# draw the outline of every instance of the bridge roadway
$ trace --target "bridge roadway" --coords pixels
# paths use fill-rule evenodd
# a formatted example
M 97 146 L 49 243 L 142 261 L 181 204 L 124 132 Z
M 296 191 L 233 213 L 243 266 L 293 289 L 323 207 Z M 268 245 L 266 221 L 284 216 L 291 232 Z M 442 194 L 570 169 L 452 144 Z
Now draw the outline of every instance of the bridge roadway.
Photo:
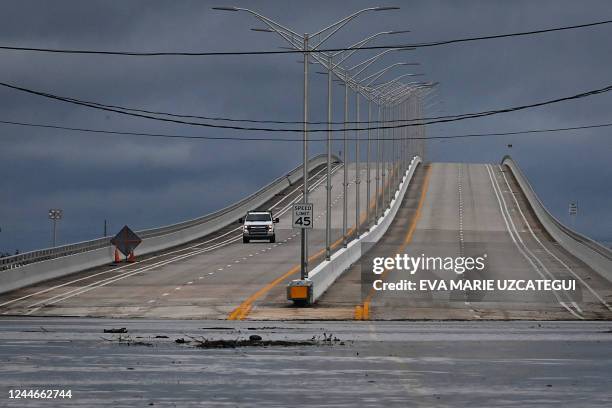
M 354 304 L 357 318 L 380 319 L 612 319 L 612 284 L 558 246 L 544 230 L 534 215 L 511 172 L 498 165 L 479 164 L 435 163 L 419 169 L 396 217 L 386 235 L 362 260 L 343 275 L 320 300 L 320 307 L 344 309 Z M 484 269 L 459 276 L 455 272 L 432 269 L 411 275 L 405 271 L 389 270 L 382 275 L 384 282 L 395 282 L 405 279 L 412 281 L 439 279 L 447 281 L 461 279 L 471 280 L 488 279 L 496 280 L 513 279 L 576 279 L 576 291 L 492 291 L 422 291 L 412 292 L 371 290 L 373 257 L 389 257 L 398 254 L 423 255 L 431 257 L 486 256 Z
M 419 167 L 394 222 L 382 240 L 369 251 L 367 257 L 347 271 L 323 296 L 314 308 L 291 308 L 285 297 L 285 285 L 299 275 L 299 235 L 290 228 L 289 204 L 300 197 L 300 185 L 295 185 L 263 207 L 272 209 L 279 217 L 277 244 L 260 243 L 242 244 L 239 225 L 234 225 L 194 243 L 140 259 L 136 264 L 100 268 L 26 288 L 0 297 L 0 315 L 57 315 L 167 318 L 250 319 L 530 319 L 538 320 L 575 319 L 612 319 L 612 284 L 558 246 L 544 230 L 533 214 L 511 173 L 497 165 L 475 164 L 435 163 Z M 471 291 L 376 292 L 370 289 L 371 259 L 376 256 L 394 256 L 399 253 L 414 256 L 424 255 L 430 257 L 486 256 L 484 270 L 458 275 L 451 271 L 429 270 L 411 276 L 404 271 L 389 271 L 382 275 L 385 282 L 428 279 L 456 280 L 553 279 L 575 279 L 576 291 L 555 291 L 493 292 Z M 324 170 L 318 167 L 311 174 L 311 201 L 315 203 L 316 222 L 309 241 L 312 267 L 321 261 L 324 242 Z M 342 172 L 340 168 L 333 176 L 332 236 L 336 244 L 340 238 L 342 199 Z M 348 189 L 349 209 L 355 208 L 354 183 Z M 349 227 L 354 224 L 355 215 L 349 211 Z M 362 200 L 365 204 L 365 181 L 362 181 Z M 354 167 L 349 167 L 350 180 L 354 180 Z
M 0 315 L 64 316 L 89 316 L 226 319 L 239 306 L 249 307 L 241 310 L 243 315 L 250 309 L 248 300 L 266 301 L 272 295 L 286 307 L 285 286 L 292 279 L 299 278 L 299 233 L 291 228 L 291 203 L 301 198 L 302 182 L 295 184 L 260 208 L 271 209 L 280 220 L 276 227 L 277 238 L 274 244 L 262 241 L 253 241 L 247 245 L 242 243 L 241 225 L 235 224 L 195 242 L 140 258 L 136 263 L 102 267 L 35 285 L 0 296 Z M 310 172 L 310 201 L 314 203 L 315 215 L 315 228 L 309 235 L 310 256 L 320 254 L 324 247 L 325 233 L 325 166 L 320 166 Z M 343 170 L 341 165 L 336 165 L 332 179 L 332 238 L 334 242 L 340 238 L 342 225 L 342 190 Z M 349 165 L 348 208 L 348 227 L 354 226 L 355 190 L 355 166 Z M 365 171 L 362 169 L 361 200 L 365 202 Z M 322 260 L 320 256 L 310 262 L 312 267 Z

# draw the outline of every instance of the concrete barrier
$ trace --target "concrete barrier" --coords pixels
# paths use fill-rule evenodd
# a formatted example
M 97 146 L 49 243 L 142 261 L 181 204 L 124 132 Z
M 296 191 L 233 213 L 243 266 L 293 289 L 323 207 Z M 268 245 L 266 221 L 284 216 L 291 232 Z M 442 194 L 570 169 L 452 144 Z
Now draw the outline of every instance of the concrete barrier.
M 110 236 L 100 239 L 30 252 L 0 259 L 0 294 L 47 280 L 57 278 L 88 269 L 111 263 L 113 259 L 113 248 L 110 244 Z M 138 235 L 143 239 L 136 251 L 136 255 L 144 255 L 181 245 L 210 234 L 235 222 L 248 211 L 260 206 L 302 178 L 302 166 L 298 166 L 287 174 L 275 180 L 249 196 L 225 208 L 199 218 L 159 228 L 137 231 Z M 313 169 L 326 163 L 326 154 L 320 154 L 309 160 L 309 168 Z M 337 156 L 333 156 L 334 162 L 341 162 Z
M 329 261 L 324 261 L 316 267 L 309 273 L 308 278 L 312 283 L 312 294 L 311 303 L 316 302 L 325 292 L 341 275 L 345 271 L 361 258 L 362 254 L 362 244 L 366 243 L 371 244 L 377 243 L 386 232 L 395 217 L 414 174 L 416 168 L 422 161 L 420 157 L 416 156 L 412 160 L 397 191 L 389 207 L 379 219 L 376 224 L 358 238 L 350 242 L 345 249 L 343 248 L 334 253 Z
M 612 251 L 587 237 L 580 234 L 568 228 L 555 218 L 545 207 L 536 194 L 534 190 L 521 170 L 514 160 L 509 156 L 505 156 L 502 160 L 501 164 L 507 167 L 513 174 L 538 219 L 548 233 L 557 243 L 571 254 L 583 262 L 610 282 L 612 282 Z

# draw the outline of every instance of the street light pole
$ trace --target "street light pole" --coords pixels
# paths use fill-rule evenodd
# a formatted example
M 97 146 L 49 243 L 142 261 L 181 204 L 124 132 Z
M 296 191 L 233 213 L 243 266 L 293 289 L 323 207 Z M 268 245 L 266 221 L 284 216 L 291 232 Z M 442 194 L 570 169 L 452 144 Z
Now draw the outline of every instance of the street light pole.
M 368 116 L 367 147 L 366 162 L 367 160 L 366 171 L 366 213 L 367 225 L 368 231 L 371 226 L 370 206 L 371 186 L 370 187 L 371 180 L 371 128 L 371 101 L 372 100 L 368 99 Z
M 308 116 L 308 66 L 309 62 L 308 43 L 308 34 L 304 34 L 303 46 L 304 54 L 303 106 L 303 189 L 303 202 L 304 204 L 308 203 Z M 307 229 L 303 228 L 301 230 L 301 264 L 300 273 L 302 281 L 308 277 L 308 244 Z
M 343 247 L 347 247 L 347 205 L 348 169 L 348 152 L 347 150 L 348 146 L 347 135 L 348 109 L 348 86 L 349 76 L 348 72 L 345 72 L 345 85 L 344 108 L 344 120 L 343 143 L 344 166 L 343 173 L 343 225 L 342 229 L 343 239 Z
M 48 213 L 49 219 L 51 219 L 53 223 L 52 232 L 52 247 L 55 248 L 57 240 L 56 241 L 57 235 L 57 221 L 61 219 L 62 219 L 63 214 L 63 210 L 59 209 L 50 209 Z
M 331 188 L 332 190 L 331 181 L 331 160 L 332 138 L 332 77 L 333 57 L 329 55 L 328 62 L 329 66 L 328 73 L 328 116 L 327 153 L 327 170 L 326 193 L 326 260 L 330 261 L 331 255 Z
M 387 129 L 382 128 L 382 139 L 381 160 L 381 190 L 382 194 L 381 199 L 381 205 L 382 213 L 383 215 L 386 207 L 385 204 L 385 197 L 386 165 L 385 158 L 386 142 L 386 137 Z M 383 120 L 382 124 L 385 124 L 387 119 L 388 119 L 386 106 L 382 105 Z
M 376 134 L 377 134 L 377 148 L 376 174 L 375 179 L 376 183 L 375 188 L 375 213 L 374 211 L 375 219 L 376 224 L 379 218 L 379 204 L 380 196 L 379 198 L 380 188 L 380 176 L 381 154 L 381 135 L 382 133 L 380 127 L 382 123 L 381 108 L 380 102 L 378 105 L 378 114 L 377 116 L 379 125 L 378 126 Z
M 355 145 L 355 155 L 356 175 L 355 179 L 356 201 L 356 209 L 355 214 L 356 218 L 355 222 L 356 240 L 360 235 L 360 185 L 361 181 L 360 176 L 360 131 L 356 130 L 355 134 L 356 138 Z M 360 125 L 360 89 L 358 84 L 355 92 L 356 100 L 356 116 L 355 123 L 357 124 L 356 129 L 359 129 Z
M 390 118 L 391 122 L 388 124 L 391 126 L 390 133 L 390 143 L 391 147 L 390 152 L 390 162 L 389 191 L 389 201 L 391 201 L 392 194 L 394 190 L 396 174 L 395 173 L 395 162 L 396 152 L 395 145 L 396 129 L 393 127 L 395 123 L 395 106 L 390 105 Z
M 388 155 L 387 164 L 387 203 L 385 207 L 386 209 L 390 204 L 391 200 L 392 180 L 393 175 L 392 172 L 392 157 L 393 153 L 391 148 Z M 389 121 L 393 120 L 392 119 L 392 108 L 390 104 L 387 108 Z M 392 129 L 389 129 L 389 140 L 387 143 L 387 149 L 391 143 L 393 135 L 392 133 Z

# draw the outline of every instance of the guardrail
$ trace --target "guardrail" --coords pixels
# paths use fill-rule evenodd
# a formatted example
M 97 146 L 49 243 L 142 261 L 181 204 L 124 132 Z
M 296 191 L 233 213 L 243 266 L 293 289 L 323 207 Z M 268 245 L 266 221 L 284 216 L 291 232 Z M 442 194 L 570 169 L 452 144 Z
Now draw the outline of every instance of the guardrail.
M 29 252 L 0 259 L 0 293 L 5 292 L 39 282 L 109 263 L 113 258 L 112 246 L 110 242 L 111 236 L 93 240 Z M 252 194 L 231 205 L 201 217 L 194 219 L 162 227 L 136 231 L 143 241 L 136 251 L 138 255 L 143 255 L 183 244 L 208 235 L 234 222 L 249 210 L 258 207 L 302 178 L 302 166 L 300 165 L 285 175 L 278 178 Z M 326 163 L 327 158 L 324 153 L 310 159 L 308 168 L 313 169 Z M 333 155 L 332 159 L 336 163 L 341 161 L 338 156 Z
M 415 156 L 412 160 L 409 167 L 404 176 L 403 180 L 395 194 L 388 208 L 378 220 L 376 224 L 358 238 L 350 242 L 347 247 L 339 250 L 334 253 L 329 261 L 323 261 L 309 273 L 308 279 L 312 284 L 312 296 L 309 303 L 315 303 L 325 292 L 341 275 L 345 271 L 352 265 L 360 259 L 362 255 L 362 243 L 374 244 L 379 241 L 386 232 L 391 224 L 399 208 L 416 169 L 422 162 L 421 157 Z
M 500 164 L 507 166 L 511 171 L 540 222 L 551 237 L 562 247 L 574 256 L 586 264 L 609 281 L 612 282 L 612 251 L 587 237 L 576 232 L 568 228 L 555 218 L 545 207 L 536 194 L 533 188 L 517 164 L 510 156 L 505 155 Z

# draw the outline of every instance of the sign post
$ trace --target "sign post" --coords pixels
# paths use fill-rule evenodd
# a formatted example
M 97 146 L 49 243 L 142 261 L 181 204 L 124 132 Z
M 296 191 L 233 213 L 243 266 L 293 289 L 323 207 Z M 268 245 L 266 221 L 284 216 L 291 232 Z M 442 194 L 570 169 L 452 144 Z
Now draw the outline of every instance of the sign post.
M 313 203 L 294 203 L 293 210 L 292 225 L 294 229 L 296 228 L 301 230 L 302 239 L 301 246 L 301 264 L 300 275 L 302 280 L 307 279 L 307 265 L 308 261 L 306 248 L 307 244 L 306 239 L 306 230 L 313 228 Z

